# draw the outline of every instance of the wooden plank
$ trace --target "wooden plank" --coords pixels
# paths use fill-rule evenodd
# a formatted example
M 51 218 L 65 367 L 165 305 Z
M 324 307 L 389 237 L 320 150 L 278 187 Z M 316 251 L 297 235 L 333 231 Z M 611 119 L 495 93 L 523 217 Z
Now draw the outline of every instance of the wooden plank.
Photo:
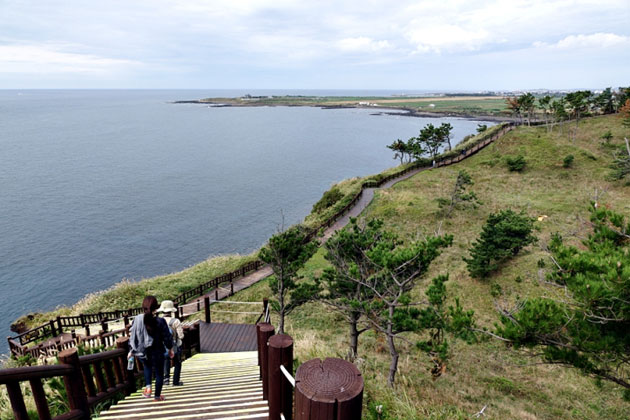
M 208 324 L 204 323 L 200 323 L 200 351 L 203 353 L 219 353 L 228 352 L 255 351 L 257 348 L 256 325 L 214 323 Z

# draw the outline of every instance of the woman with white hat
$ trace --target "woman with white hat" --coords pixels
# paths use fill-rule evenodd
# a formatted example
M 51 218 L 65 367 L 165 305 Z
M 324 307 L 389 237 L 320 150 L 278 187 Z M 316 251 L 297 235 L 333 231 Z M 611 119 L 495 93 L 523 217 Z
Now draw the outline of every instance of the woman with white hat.
M 176 319 L 177 310 L 171 300 L 163 300 L 157 313 L 162 313 L 172 335 L 173 341 L 173 347 L 174 357 L 171 359 L 166 358 L 164 364 L 164 383 L 169 385 L 170 379 L 170 360 L 172 360 L 174 369 L 173 380 L 173 386 L 180 386 L 184 383 L 180 381 L 181 367 L 182 341 L 184 335 L 182 323 L 177 317 Z

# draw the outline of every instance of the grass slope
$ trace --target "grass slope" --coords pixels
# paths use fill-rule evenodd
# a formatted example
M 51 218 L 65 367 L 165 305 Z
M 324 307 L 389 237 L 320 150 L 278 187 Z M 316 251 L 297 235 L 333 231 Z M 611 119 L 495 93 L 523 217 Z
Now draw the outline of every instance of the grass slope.
M 471 279 L 462 260 L 490 213 L 502 209 L 523 210 L 531 216 L 549 216 L 537 224 L 540 244 L 545 243 L 552 232 L 560 232 L 577 243 L 588 234 L 588 203 L 599 193 L 600 201 L 625 214 L 630 214 L 630 190 L 623 183 L 606 181 L 611 149 L 602 145 L 601 134 L 610 129 L 614 136 L 613 143 L 621 144 L 623 129 L 616 117 L 599 117 L 581 121 L 576 140 L 568 140 L 567 127 L 558 127 L 549 135 L 544 127 L 522 127 L 508 134 L 476 155 L 457 165 L 423 172 L 388 190 L 379 191 L 365 214 L 369 218 L 384 218 L 388 227 L 408 239 L 430 235 L 439 229 L 455 236 L 454 245 L 435 261 L 427 278 L 414 293 L 421 297 L 428 281 L 435 274 L 449 272 L 450 278 L 447 287 L 451 298 L 459 297 L 465 308 L 474 309 L 479 326 L 491 327 L 497 320 L 495 304 L 509 305 L 519 297 L 551 295 L 556 292 L 539 283 L 537 261 L 545 256 L 539 245 L 531 246 L 484 282 Z M 622 400 L 620 389 L 609 384 L 598 384 L 570 369 L 539 364 L 540 360 L 521 352 L 512 351 L 496 340 L 488 339 L 473 345 L 454 342 L 452 359 L 445 375 L 433 382 L 428 371 L 429 360 L 406 343 L 400 343 L 401 358 L 396 390 L 385 386 L 389 357 L 384 339 L 370 331 L 361 336 L 358 365 L 366 380 L 364 417 L 388 419 L 466 419 L 486 405 L 485 419 L 629 419 L 630 404 Z M 316 302 L 296 309 L 287 320 L 287 332 L 295 338 L 295 354 L 299 364 L 314 357 L 344 357 L 347 345 L 346 326 L 338 315 Z M 435 199 L 446 196 L 453 186 L 457 172 L 466 169 L 476 183 L 472 188 L 484 203 L 478 209 L 456 210 L 450 220 L 443 220 Z M 237 300 L 259 300 L 270 293 L 265 281 L 233 297 Z M 523 154 L 528 164 L 522 173 L 508 172 L 504 156 Z M 321 248 L 303 270 L 306 277 L 318 274 L 326 265 Z M 569 154 L 576 156 L 572 168 L 562 168 L 563 158 Z M 379 417 L 374 408 L 382 404 L 384 413 Z
M 83 313 L 92 313 L 137 307 L 141 306 L 143 298 L 147 295 L 155 295 L 159 301 L 166 299 L 172 299 L 185 291 L 195 287 L 215 277 L 234 270 L 246 263 L 256 259 L 257 252 L 248 256 L 234 255 L 216 256 L 178 272 L 135 281 L 123 280 L 106 290 L 89 294 L 72 306 L 59 306 L 55 310 L 42 313 L 32 313 L 21 317 L 15 322 L 22 322 L 30 328 L 40 325 L 59 316 L 68 316 Z

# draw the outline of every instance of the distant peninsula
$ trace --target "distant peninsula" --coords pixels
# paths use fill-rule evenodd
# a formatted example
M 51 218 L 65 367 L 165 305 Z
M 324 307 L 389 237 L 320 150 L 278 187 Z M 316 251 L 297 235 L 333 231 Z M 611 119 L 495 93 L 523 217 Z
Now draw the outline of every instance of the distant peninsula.
M 265 106 L 312 106 L 327 109 L 350 108 L 371 108 L 399 110 L 406 112 L 402 115 L 424 117 L 438 117 L 451 116 L 467 118 L 482 118 L 486 120 L 506 121 L 511 119 L 511 114 L 507 108 L 504 94 L 443 94 L 428 96 L 409 96 L 405 95 L 387 96 L 318 96 L 284 95 L 254 96 L 249 94 L 239 97 L 222 97 L 175 101 L 176 104 L 200 104 L 212 107 L 242 107 Z

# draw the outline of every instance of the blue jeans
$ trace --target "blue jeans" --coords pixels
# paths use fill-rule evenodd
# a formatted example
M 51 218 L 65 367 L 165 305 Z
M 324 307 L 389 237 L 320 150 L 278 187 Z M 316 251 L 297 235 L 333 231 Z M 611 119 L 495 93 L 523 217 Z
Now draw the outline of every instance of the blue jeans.
M 164 371 L 162 367 L 164 366 L 164 354 L 160 351 L 155 351 L 152 349 L 147 349 L 146 357 L 142 359 L 144 372 L 145 386 L 151 386 L 153 373 L 155 373 L 155 383 L 154 398 L 158 398 L 161 394 L 163 383 Z
M 174 355 L 173 360 L 174 371 L 172 384 L 177 386 L 180 382 L 181 368 L 181 357 L 182 351 L 179 347 L 178 350 Z M 170 358 L 165 358 L 164 365 L 164 377 L 169 380 L 170 377 Z

